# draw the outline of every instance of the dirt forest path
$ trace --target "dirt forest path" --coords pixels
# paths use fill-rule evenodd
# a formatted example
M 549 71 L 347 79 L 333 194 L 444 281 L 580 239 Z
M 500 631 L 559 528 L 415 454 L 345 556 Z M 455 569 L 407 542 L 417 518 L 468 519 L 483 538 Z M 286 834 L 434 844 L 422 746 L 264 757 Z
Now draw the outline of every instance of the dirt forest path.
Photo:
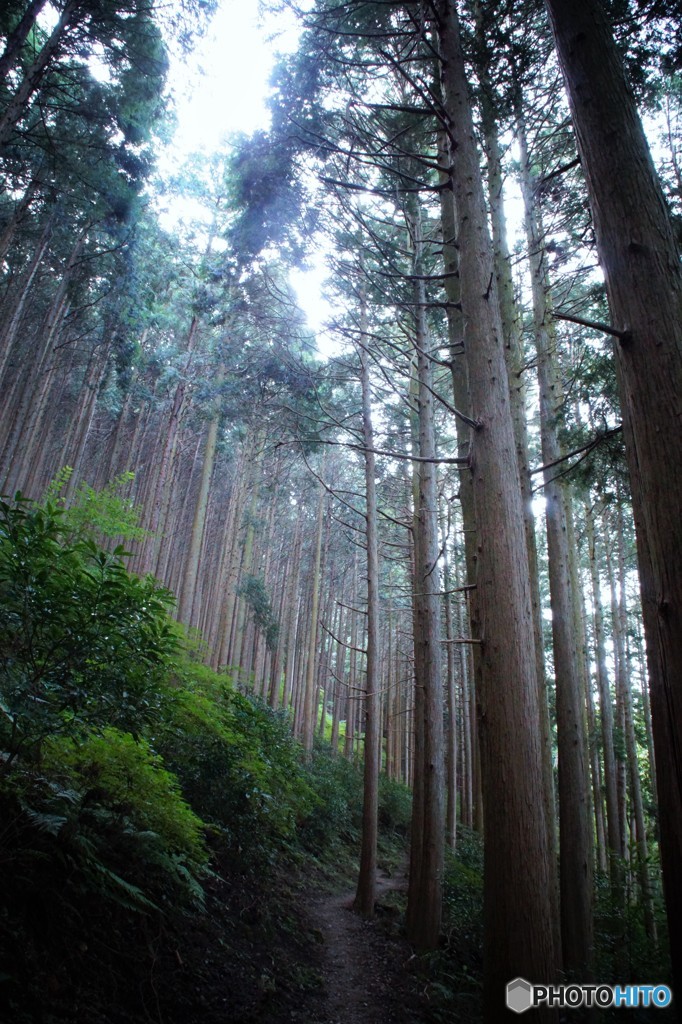
M 392 877 L 380 872 L 377 881 L 377 918 L 368 923 L 352 910 L 354 893 L 330 894 L 310 898 L 306 903 L 306 913 L 322 947 L 321 971 L 324 981 L 323 999 L 317 1010 L 322 1016 L 310 1024 L 416 1024 L 424 1021 L 424 1013 L 414 994 L 413 981 L 409 975 L 410 947 L 404 940 L 391 933 L 392 918 L 390 908 L 383 902 L 390 890 L 400 890 L 406 887 L 405 869 Z

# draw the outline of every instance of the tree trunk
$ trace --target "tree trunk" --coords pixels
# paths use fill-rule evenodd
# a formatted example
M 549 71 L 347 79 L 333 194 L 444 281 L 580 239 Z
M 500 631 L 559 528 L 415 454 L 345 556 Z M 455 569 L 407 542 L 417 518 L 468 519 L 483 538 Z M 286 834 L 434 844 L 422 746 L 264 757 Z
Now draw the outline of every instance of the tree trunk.
M 39 398 L 41 385 L 47 368 L 50 355 L 54 356 L 54 347 L 70 306 L 69 293 L 90 225 L 88 224 L 82 230 L 71 251 L 41 327 L 38 349 L 30 363 L 27 373 L 19 381 L 20 386 L 18 401 L 13 411 L 13 424 L 8 430 L 1 460 L 5 469 L 5 480 L 3 488 L 11 491 L 16 489 L 21 482 L 26 452 L 22 444 L 23 433 L 30 432 L 40 413 Z M 67 498 L 71 497 L 72 490 L 76 483 L 72 476 L 67 487 Z
M 443 239 L 443 265 L 446 276 L 444 285 L 448 303 L 447 315 L 451 373 L 454 405 L 466 417 L 471 417 L 471 404 L 469 392 L 468 373 L 463 343 L 462 320 L 456 313 L 460 305 L 459 252 L 457 233 L 457 218 L 452 187 L 440 189 L 440 210 Z M 472 587 L 476 585 L 477 562 L 477 530 L 474 503 L 473 480 L 466 466 L 460 472 L 460 499 L 467 582 Z M 451 142 L 443 131 L 440 135 L 439 161 L 443 169 L 440 176 L 442 185 L 451 185 Z M 455 422 L 458 444 L 458 452 L 463 458 L 469 454 L 470 430 L 462 418 L 457 417 Z M 480 673 L 480 650 L 475 645 L 471 655 L 473 672 L 469 680 L 471 703 L 475 706 L 475 686 Z M 472 820 L 482 821 L 480 800 L 476 800 L 476 791 L 472 788 L 472 796 L 477 808 L 472 807 Z M 470 619 L 467 608 L 466 629 L 470 631 Z
M 378 836 L 378 796 L 380 757 L 380 691 L 381 685 L 379 669 L 379 562 L 377 516 L 376 473 L 370 387 L 369 358 L 365 345 L 367 334 L 366 298 L 363 291 L 361 295 L 361 324 L 362 338 L 359 349 L 362 396 L 362 414 L 365 480 L 365 526 L 367 574 L 366 723 L 365 727 L 362 835 L 359 874 L 354 906 L 364 917 L 373 918 L 376 893 L 377 842 Z
M 357 612 L 351 612 L 351 618 L 348 683 L 347 689 L 346 714 L 346 731 L 344 745 L 344 755 L 346 759 L 352 760 L 353 754 L 353 745 L 357 716 L 356 712 L 357 704 L 356 700 L 358 627 L 359 616 Z M 358 553 L 356 548 L 352 580 L 351 599 L 351 606 L 356 607 L 358 591 Z
M 170 483 L 169 476 L 170 469 L 173 464 L 180 429 L 185 409 L 185 398 L 188 374 L 191 362 L 197 330 L 198 322 L 196 315 L 191 322 L 188 334 L 187 349 L 187 360 L 180 381 L 176 387 L 168 421 L 163 433 L 163 441 L 155 477 L 154 491 L 151 500 L 151 517 L 149 526 L 152 536 L 150 540 L 148 557 L 150 570 L 156 565 L 163 538 L 162 527 L 167 496 Z
M 324 515 L 327 498 L 326 490 L 321 489 L 318 506 L 314 559 L 312 567 L 311 589 L 312 589 L 310 627 L 305 681 L 303 693 L 302 720 L 302 740 L 304 749 L 308 757 L 312 757 L 315 716 L 314 700 L 315 694 L 315 668 L 317 660 L 317 646 L 322 548 L 324 532 Z
M 289 548 L 290 536 L 282 538 L 283 546 L 279 556 L 283 561 L 279 584 L 279 598 L 277 610 L 278 633 L 275 650 L 272 658 L 270 670 L 270 679 L 267 694 L 267 699 L 270 706 L 275 711 L 280 705 L 282 694 L 282 671 L 285 659 L 285 631 L 284 627 L 286 614 L 290 606 L 287 597 L 289 579 L 295 574 L 294 563 L 298 537 L 296 532 Z M 288 549 L 285 556 L 284 549 L 285 544 Z M 299 530 L 299 520 L 295 527 Z
M 526 406 L 526 361 L 524 350 L 521 319 L 515 299 L 504 207 L 504 178 L 493 87 L 487 65 L 478 67 L 481 80 L 480 108 L 486 155 L 489 204 L 495 269 L 504 341 L 504 349 L 510 385 L 510 398 L 521 484 L 530 573 L 537 668 L 540 691 L 540 702 L 543 746 L 545 751 L 545 784 L 547 791 L 547 812 L 550 825 L 550 846 L 557 855 L 555 827 L 556 813 L 552 764 L 552 738 L 549 719 L 547 677 L 546 672 L 537 548 L 533 507 L 533 490 L 530 472 L 528 429 Z M 479 20 L 479 42 L 482 50 L 488 47 Z M 557 914 L 558 918 L 559 895 L 557 891 Z M 480 19 L 480 7 L 476 15 Z
M 616 749 L 616 773 L 619 814 L 618 818 L 620 831 L 619 843 L 623 853 L 624 868 L 629 869 L 630 861 L 630 849 L 628 839 L 628 830 L 631 819 L 628 806 L 628 776 L 627 753 L 625 742 L 625 696 L 627 672 L 625 634 L 626 625 L 620 611 L 616 567 L 614 563 L 618 553 L 616 544 L 611 548 L 607 548 L 606 560 L 611 596 L 611 636 L 613 648 L 616 702 L 615 707 L 615 734 L 619 740 Z M 631 879 L 626 876 L 623 881 L 629 885 Z
M 219 417 L 216 413 L 210 421 L 204 449 L 199 489 L 194 512 L 189 551 L 182 579 L 182 586 L 178 600 L 177 619 L 189 627 L 193 621 L 194 601 L 197 585 L 201 547 L 204 533 L 209 496 L 209 489 L 215 461 L 219 424 Z
M 529 566 L 540 714 L 541 738 L 543 754 L 543 774 L 550 855 L 552 862 L 558 859 L 556 823 L 557 817 L 553 767 L 553 738 L 550 723 L 539 573 L 532 484 L 530 470 L 528 429 L 526 406 L 526 365 L 520 315 L 515 299 L 504 207 L 504 180 L 494 88 L 490 80 L 488 63 L 482 62 L 478 65 L 481 82 L 480 106 L 486 156 L 488 191 L 494 262 L 503 335 L 505 360 L 509 379 L 511 411 L 520 478 Z M 553 916 L 556 925 L 555 946 L 558 952 L 561 947 L 560 885 L 557 877 Z M 477 6 L 477 19 L 481 52 L 486 52 L 487 45 L 482 28 L 481 11 Z
M 621 642 L 620 685 L 623 697 L 625 744 L 627 757 L 630 798 L 636 825 L 636 844 L 637 866 L 645 928 L 648 940 L 656 947 L 658 939 L 654 911 L 648 847 L 633 715 L 631 677 L 627 646 L 627 604 L 623 510 L 622 498 L 617 507 L 617 592 L 616 601 L 619 621 L 618 631 Z
M 554 981 L 558 964 L 554 940 L 553 901 L 555 865 L 551 862 L 544 787 L 539 698 L 530 580 L 523 507 L 492 253 L 457 13 L 450 0 L 438 0 L 434 5 L 438 26 L 447 128 L 453 139 L 453 180 L 459 229 L 461 301 L 472 410 L 478 425 L 473 433 L 470 461 L 473 474 L 478 543 L 475 638 L 481 641 L 481 674 L 479 692 L 482 773 L 485 821 L 484 908 L 485 1017 L 492 1024 L 513 1015 L 505 1009 L 506 984 L 516 976 Z M 555 1011 L 539 1012 L 539 1020 L 555 1020 Z
M 295 675 L 297 659 L 297 640 L 302 611 L 302 596 L 298 591 L 298 587 L 300 571 L 300 545 L 299 547 L 299 565 L 295 571 L 294 578 L 291 588 L 292 599 L 289 616 L 286 646 L 286 657 L 282 706 L 288 710 L 293 708 L 295 683 Z M 295 721 L 293 713 L 291 718 Z
M 623 898 L 622 875 L 622 863 L 624 852 L 621 847 L 614 738 L 613 705 L 609 682 L 606 652 L 606 645 L 597 542 L 592 508 L 586 504 L 585 512 L 592 590 L 596 667 L 600 706 L 601 731 L 603 754 L 608 846 L 609 871 L 613 893 L 617 903 L 621 905 Z
M 474 767 L 474 755 L 476 731 L 476 712 L 471 683 L 471 660 L 464 645 L 461 654 L 461 700 L 460 705 L 462 709 L 462 741 L 460 745 L 462 752 L 462 768 L 460 773 L 462 781 L 462 822 L 470 828 L 474 827 L 474 777 L 476 773 Z M 465 636 L 465 629 L 469 628 L 469 618 L 460 606 L 459 623 L 460 636 Z
M 33 64 L 27 69 L 19 86 L 0 117 L 0 151 L 6 146 L 14 128 L 25 112 L 32 96 L 38 88 L 48 66 L 62 42 L 65 32 L 79 17 L 79 0 L 67 0 L 60 17 Z
M 664 440 L 678 436 L 682 410 L 682 272 L 670 214 L 666 206 L 636 107 L 607 18 L 605 5 L 595 0 L 546 0 L 566 85 L 591 204 L 597 242 L 615 328 L 622 332 L 615 347 L 624 430 L 632 490 L 651 692 L 651 703 L 660 808 L 660 843 L 674 979 L 682 991 L 682 716 L 682 577 L 678 570 L 682 539 L 682 446 Z
M 421 560 L 417 550 L 421 541 L 417 525 L 417 511 L 419 504 L 419 488 L 418 465 L 415 461 L 412 465 L 412 519 L 410 561 L 411 599 L 411 618 L 413 645 L 413 670 L 411 674 L 413 697 L 413 709 L 411 717 L 411 736 L 410 767 L 408 782 L 412 791 L 412 809 L 410 827 L 410 841 L 408 891 L 413 893 L 413 898 L 408 900 L 406 912 L 406 926 L 408 934 L 417 928 L 416 920 L 419 914 L 418 891 L 422 868 L 422 855 L 424 828 L 424 721 L 425 717 L 424 706 L 423 667 L 421 663 L 423 647 L 417 644 L 417 636 L 419 632 L 417 570 Z M 411 447 L 414 454 L 419 453 L 418 398 L 418 385 L 413 361 L 413 370 L 409 386 Z
M 408 937 L 418 949 L 435 949 L 439 941 L 442 906 L 442 878 L 444 855 L 444 772 L 442 660 L 440 625 L 441 609 L 439 559 L 437 471 L 430 340 L 427 327 L 422 246 L 422 221 L 415 203 L 406 213 L 413 249 L 417 386 L 418 454 L 423 461 L 418 464 L 415 516 L 415 569 L 413 583 L 415 590 L 415 662 L 417 691 L 421 690 L 423 706 L 423 761 L 414 767 L 423 777 L 423 808 L 419 871 L 410 877 L 408 892 Z
M 445 832 L 447 845 L 454 851 L 456 847 L 457 821 L 457 783 L 458 731 L 456 694 L 457 690 L 455 640 L 453 624 L 451 585 L 452 581 L 448 554 L 449 532 L 444 526 L 442 547 L 443 555 L 443 573 L 445 620 L 445 627 L 447 679 L 447 735 L 445 765 L 446 771 L 446 801 Z M 448 522 L 440 509 L 443 522 Z
M 71 428 L 65 448 L 66 456 L 63 462 L 74 469 L 67 485 L 67 497 L 72 497 L 77 483 L 82 480 L 87 441 L 94 419 L 99 388 L 111 350 L 111 341 L 107 339 L 94 349 L 90 356 L 77 402 L 78 416 L 72 421 Z
M 524 203 L 526 238 L 529 252 L 539 393 L 541 444 L 543 462 L 550 467 L 543 472 L 556 692 L 560 849 L 561 938 L 564 969 L 570 979 L 590 980 L 593 942 L 593 851 L 589 796 L 590 786 L 589 778 L 582 655 L 576 644 L 575 620 L 578 613 L 579 596 L 572 580 L 569 541 L 570 492 L 556 472 L 556 464 L 563 454 L 558 437 L 558 422 L 564 398 L 557 352 L 557 338 L 552 317 L 549 281 L 545 258 L 542 222 L 536 199 L 523 123 L 519 127 L 521 180 Z
M 32 29 L 39 14 L 46 3 L 46 0 L 30 0 L 24 13 L 12 31 L 7 37 L 5 47 L 0 57 L 0 81 L 5 81 L 9 72 L 17 61 L 22 48 Z
M 334 670 L 334 705 L 332 727 L 330 744 L 332 757 L 338 755 L 340 727 L 342 704 L 342 688 L 347 690 L 344 680 L 346 653 L 345 639 L 348 633 L 349 609 L 342 607 L 339 619 L 339 638 L 345 642 L 337 646 Z
M 12 244 L 17 229 L 23 222 L 29 210 L 38 190 L 40 177 L 44 170 L 44 166 L 41 162 L 20 200 L 16 202 L 11 215 L 7 219 L 0 235 L 0 266 L 4 263 Z M 51 204 L 54 208 L 54 196 L 50 196 L 52 200 Z
M 0 382 L 4 382 L 5 371 L 16 339 L 29 295 L 35 278 L 49 245 L 57 215 L 57 211 L 53 208 L 45 224 L 39 240 L 34 250 L 29 263 L 18 285 L 18 295 L 12 311 L 3 312 L 3 319 L 6 324 L 0 335 Z

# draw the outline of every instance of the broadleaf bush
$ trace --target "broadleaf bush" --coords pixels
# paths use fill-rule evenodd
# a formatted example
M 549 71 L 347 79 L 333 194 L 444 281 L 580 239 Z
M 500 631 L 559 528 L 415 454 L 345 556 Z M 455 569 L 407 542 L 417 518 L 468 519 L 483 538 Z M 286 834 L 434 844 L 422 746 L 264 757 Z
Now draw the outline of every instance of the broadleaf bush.
M 410 827 L 412 808 L 412 794 L 408 786 L 382 773 L 379 779 L 379 799 L 378 812 L 379 824 L 382 830 L 404 837 L 408 836 Z
M 61 776 L 66 786 L 83 794 L 84 802 L 89 799 L 132 823 L 136 830 L 156 836 L 170 853 L 185 860 L 190 867 L 200 869 L 208 862 L 203 833 L 204 823 L 184 799 L 176 776 L 165 767 L 160 756 L 153 753 L 147 741 L 110 727 L 79 742 L 61 739 L 48 743 L 43 762 L 55 776 Z
M 286 718 L 233 689 L 228 677 L 187 661 L 183 667 L 172 701 L 167 704 L 165 720 L 155 741 L 167 764 L 177 773 L 185 797 L 205 820 L 218 828 L 234 854 L 254 868 L 284 845 L 293 841 L 297 825 L 315 806 L 317 799 L 303 769 L 299 744 L 294 741 Z
M 357 766 L 342 758 L 334 756 L 326 747 L 317 744 L 308 771 L 308 776 L 319 801 L 319 806 L 302 821 L 299 831 L 299 839 L 305 849 L 314 852 L 326 849 L 341 841 L 354 845 L 359 841 L 362 812 L 362 776 Z
M 151 577 L 139 578 L 126 571 L 121 552 L 100 550 L 90 536 L 84 535 L 67 542 L 64 536 L 64 511 L 51 504 L 42 506 L 19 499 L 12 503 L 0 501 L 0 740 L 6 753 L 5 770 L 21 749 L 38 748 L 48 735 L 84 736 L 93 728 L 111 726 L 137 733 L 158 716 L 169 667 L 178 645 L 177 632 L 168 616 L 172 596 Z
M 225 886 L 239 908 L 245 892 L 262 891 L 273 867 L 305 861 L 312 854 L 358 847 L 363 785 L 359 769 L 319 744 L 310 762 L 293 736 L 288 716 L 237 690 L 227 672 L 214 672 L 200 663 L 200 640 L 185 637 L 170 615 L 174 598 L 155 580 L 128 572 L 124 548 L 103 549 L 102 537 L 130 537 L 135 510 L 120 506 L 115 490 L 76 489 L 80 509 L 67 509 L 59 496 L 66 474 L 41 504 L 21 498 L 0 501 L 0 983 L 0 1019 L 5 1009 L 18 1022 L 28 999 L 41 1008 L 50 984 L 73 997 L 82 989 L 81 949 L 112 994 L 117 986 L 108 964 L 124 965 L 147 990 L 160 942 L 201 914 L 215 885 Z M 383 781 L 381 802 L 384 825 L 400 832 L 405 826 L 407 801 L 403 791 Z

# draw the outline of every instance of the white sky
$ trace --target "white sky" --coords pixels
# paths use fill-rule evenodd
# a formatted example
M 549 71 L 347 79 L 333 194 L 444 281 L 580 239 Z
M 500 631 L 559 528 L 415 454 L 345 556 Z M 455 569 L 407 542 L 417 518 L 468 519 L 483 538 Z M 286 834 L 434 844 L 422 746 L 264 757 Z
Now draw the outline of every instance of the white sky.
M 176 108 L 177 128 L 171 151 L 160 163 L 165 170 L 191 153 L 211 152 L 221 148 L 226 136 L 236 132 L 248 133 L 269 127 L 269 114 L 266 107 L 270 76 L 277 52 L 292 52 L 297 44 L 298 32 L 295 22 L 289 13 L 259 15 L 259 0 L 220 0 L 219 8 L 205 36 L 185 62 L 173 61 L 170 78 Z M 326 273 L 321 264 L 308 271 L 292 271 L 290 279 L 312 330 L 319 333 L 328 308 L 321 298 L 322 281 Z M 164 219 L 169 226 L 174 217 L 189 219 L 193 214 L 190 204 L 177 203 Z
M 174 64 L 171 73 L 171 82 L 177 106 L 178 128 L 175 143 L 178 150 L 185 152 L 217 149 L 225 135 L 237 131 L 249 132 L 268 126 L 268 116 L 265 104 L 269 76 L 274 60 L 272 46 L 268 43 L 265 30 L 259 23 L 257 0 L 223 0 L 210 26 L 185 66 Z
M 277 15 L 259 12 L 259 0 L 219 0 L 219 8 L 204 36 L 188 59 L 181 61 L 176 56 L 171 65 L 170 82 L 176 108 L 177 130 L 169 152 L 161 155 L 160 164 L 163 173 L 169 173 L 191 153 L 209 153 L 224 147 L 225 138 L 235 132 L 249 133 L 257 129 L 268 129 L 269 115 L 266 105 L 270 76 L 277 52 L 292 52 L 297 45 L 298 31 L 293 15 L 285 11 Z M 330 316 L 330 307 L 322 298 L 323 283 L 327 273 L 322 256 L 319 252 L 312 260 L 312 269 L 291 271 L 290 279 L 311 329 L 316 333 L 321 354 L 330 355 L 337 347 L 324 329 L 324 320 Z M 186 221 L 202 220 L 201 213 L 190 200 L 173 201 L 162 218 L 169 230 L 182 219 Z M 519 233 L 522 214 L 520 198 L 511 190 L 507 213 L 511 238 Z

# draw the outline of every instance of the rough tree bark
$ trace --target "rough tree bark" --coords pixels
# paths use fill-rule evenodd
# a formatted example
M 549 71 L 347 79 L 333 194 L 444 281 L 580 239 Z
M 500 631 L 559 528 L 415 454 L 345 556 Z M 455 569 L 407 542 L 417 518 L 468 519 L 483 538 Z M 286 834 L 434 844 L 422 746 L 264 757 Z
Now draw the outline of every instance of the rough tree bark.
M 324 533 L 324 516 L 327 498 L 325 490 L 321 487 L 318 506 L 314 560 L 312 568 L 312 604 L 310 622 L 310 632 L 308 648 L 308 656 L 303 694 L 301 734 L 305 752 L 308 757 L 312 757 L 315 717 L 314 699 L 315 695 L 315 669 L 317 661 L 318 615 L 319 610 L 321 565 L 322 559 L 322 545 Z
M 613 703 L 610 690 L 606 651 L 606 642 L 599 570 L 599 561 L 593 509 L 585 504 L 585 518 L 589 555 L 592 592 L 596 670 L 599 694 L 606 808 L 609 869 L 613 896 L 618 903 L 622 903 L 623 893 L 622 862 L 624 855 L 620 840 L 619 811 L 614 743 Z
M 555 676 L 558 764 L 561 940 L 563 964 L 568 976 L 580 980 L 589 980 L 593 941 L 593 851 L 590 803 L 583 653 L 577 643 L 579 632 L 574 627 L 579 607 L 579 591 L 573 584 L 572 553 L 569 538 L 572 533 L 570 490 L 556 470 L 556 463 L 564 455 L 559 440 L 559 419 L 564 399 L 557 348 L 557 336 L 552 316 L 551 289 L 544 246 L 544 230 L 533 177 L 522 114 L 519 108 L 518 137 L 520 145 L 520 173 L 530 265 L 535 345 L 537 356 L 542 460 L 548 468 L 543 473 Z
M 209 498 L 209 489 L 214 466 L 218 439 L 219 417 L 217 412 L 210 421 L 205 444 L 199 490 L 195 508 L 189 551 L 182 579 L 182 585 L 178 599 L 177 616 L 178 620 L 188 626 L 192 624 L 194 603 L 198 577 L 199 563 Z
M 412 241 L 415 306 L 415 357 L 417 390 L 418 456 L 429 461 L 419 462 L 416 475 L 414 533 L 414 629 L 416 704 L 416 728 L 423 739 L 420 762 L 415 760 L 415 775 L 421 777 L 422 791 L 418 871 L 410 870 L 407 927 L 409 940 L 420 950 L 434 949 L 438 945 L 442 908 L 442 877 L 444 854 L 444 783 L 442 659 L 440 629 L 441 600 L 440 593 L 437 478 L 431 352 L 425 312 L 426 307 L 422 255 L 422 226 L 418 208 L 416 202 L 405 213 Z
M 436 0 L 434 7 L 438 29 L 445 116 L 453 144 L 453 181 L 458 221 L 462 312 L 472 409 L 479 426 L 473 433 L 471 458 L 479 544 L 475 601 L 477 635 L 481 642 L 481 676 L 478 690 L 485 825 L 484 908 L 485 1016 L 491 1024 L 505 1018 L 505 986 L 516 975 L 553 980 L 558 969 L 552 916 L 553 866 L 550 855 L 543 784 L 543 759 L 529 568 L 520 483 L 492 251 L 456 7 L 450 0 Z M 551 1010 L 538 1019 L 554 1020 Z
M 569 98 L 583 168 L 586 177 L 600 261 L 604 272 L 614 326 L 621 333 L 615 346 L 624 431 L 632 489 L 649 672 L 660 811 L 660 843 L 674 979 L 682 991 L 682 711 L 682 576 L 678 570 L 682 539 L 682 447 L 679 442 L 682 413 L 682 272 L 670 214 L 660 187 L 633 96 L 607 19 L 606 6 L 597 0 L 546 0 Z
M 445 824 L 446 842 L 453 852 L 456 848 L 457 828 L 457 789 L 458 731 L 456 694 L 457 690 L 457 677 L 451 592 L 452 580 L 448 552 L 449 530 L 444 524 L 442 531 L 445 641 L 447 645 L 446 654 L 447 735 L 446 744 L 446 809 Z M 443 524 L 447 523 L 447 517 L 441 500 L 441 516 Z
M 378 832 L 378 796 L 381 734 L 380 729 L 379 617 L 379 576 L 376 477 L 369 368 L 369 358 L 364 342 L 366 335 L 366 300 L 363 292 L 361 296 L 361 328 L 364 341 L 359 345 L 362 395 L 362 413 L 365 473 L 365 523 L 367 582 L 366 701 L 364 759 L 364 780 L 361 853 L 355 907 L 364 917 L 373 918 L 376 893 L 377 844 Z

